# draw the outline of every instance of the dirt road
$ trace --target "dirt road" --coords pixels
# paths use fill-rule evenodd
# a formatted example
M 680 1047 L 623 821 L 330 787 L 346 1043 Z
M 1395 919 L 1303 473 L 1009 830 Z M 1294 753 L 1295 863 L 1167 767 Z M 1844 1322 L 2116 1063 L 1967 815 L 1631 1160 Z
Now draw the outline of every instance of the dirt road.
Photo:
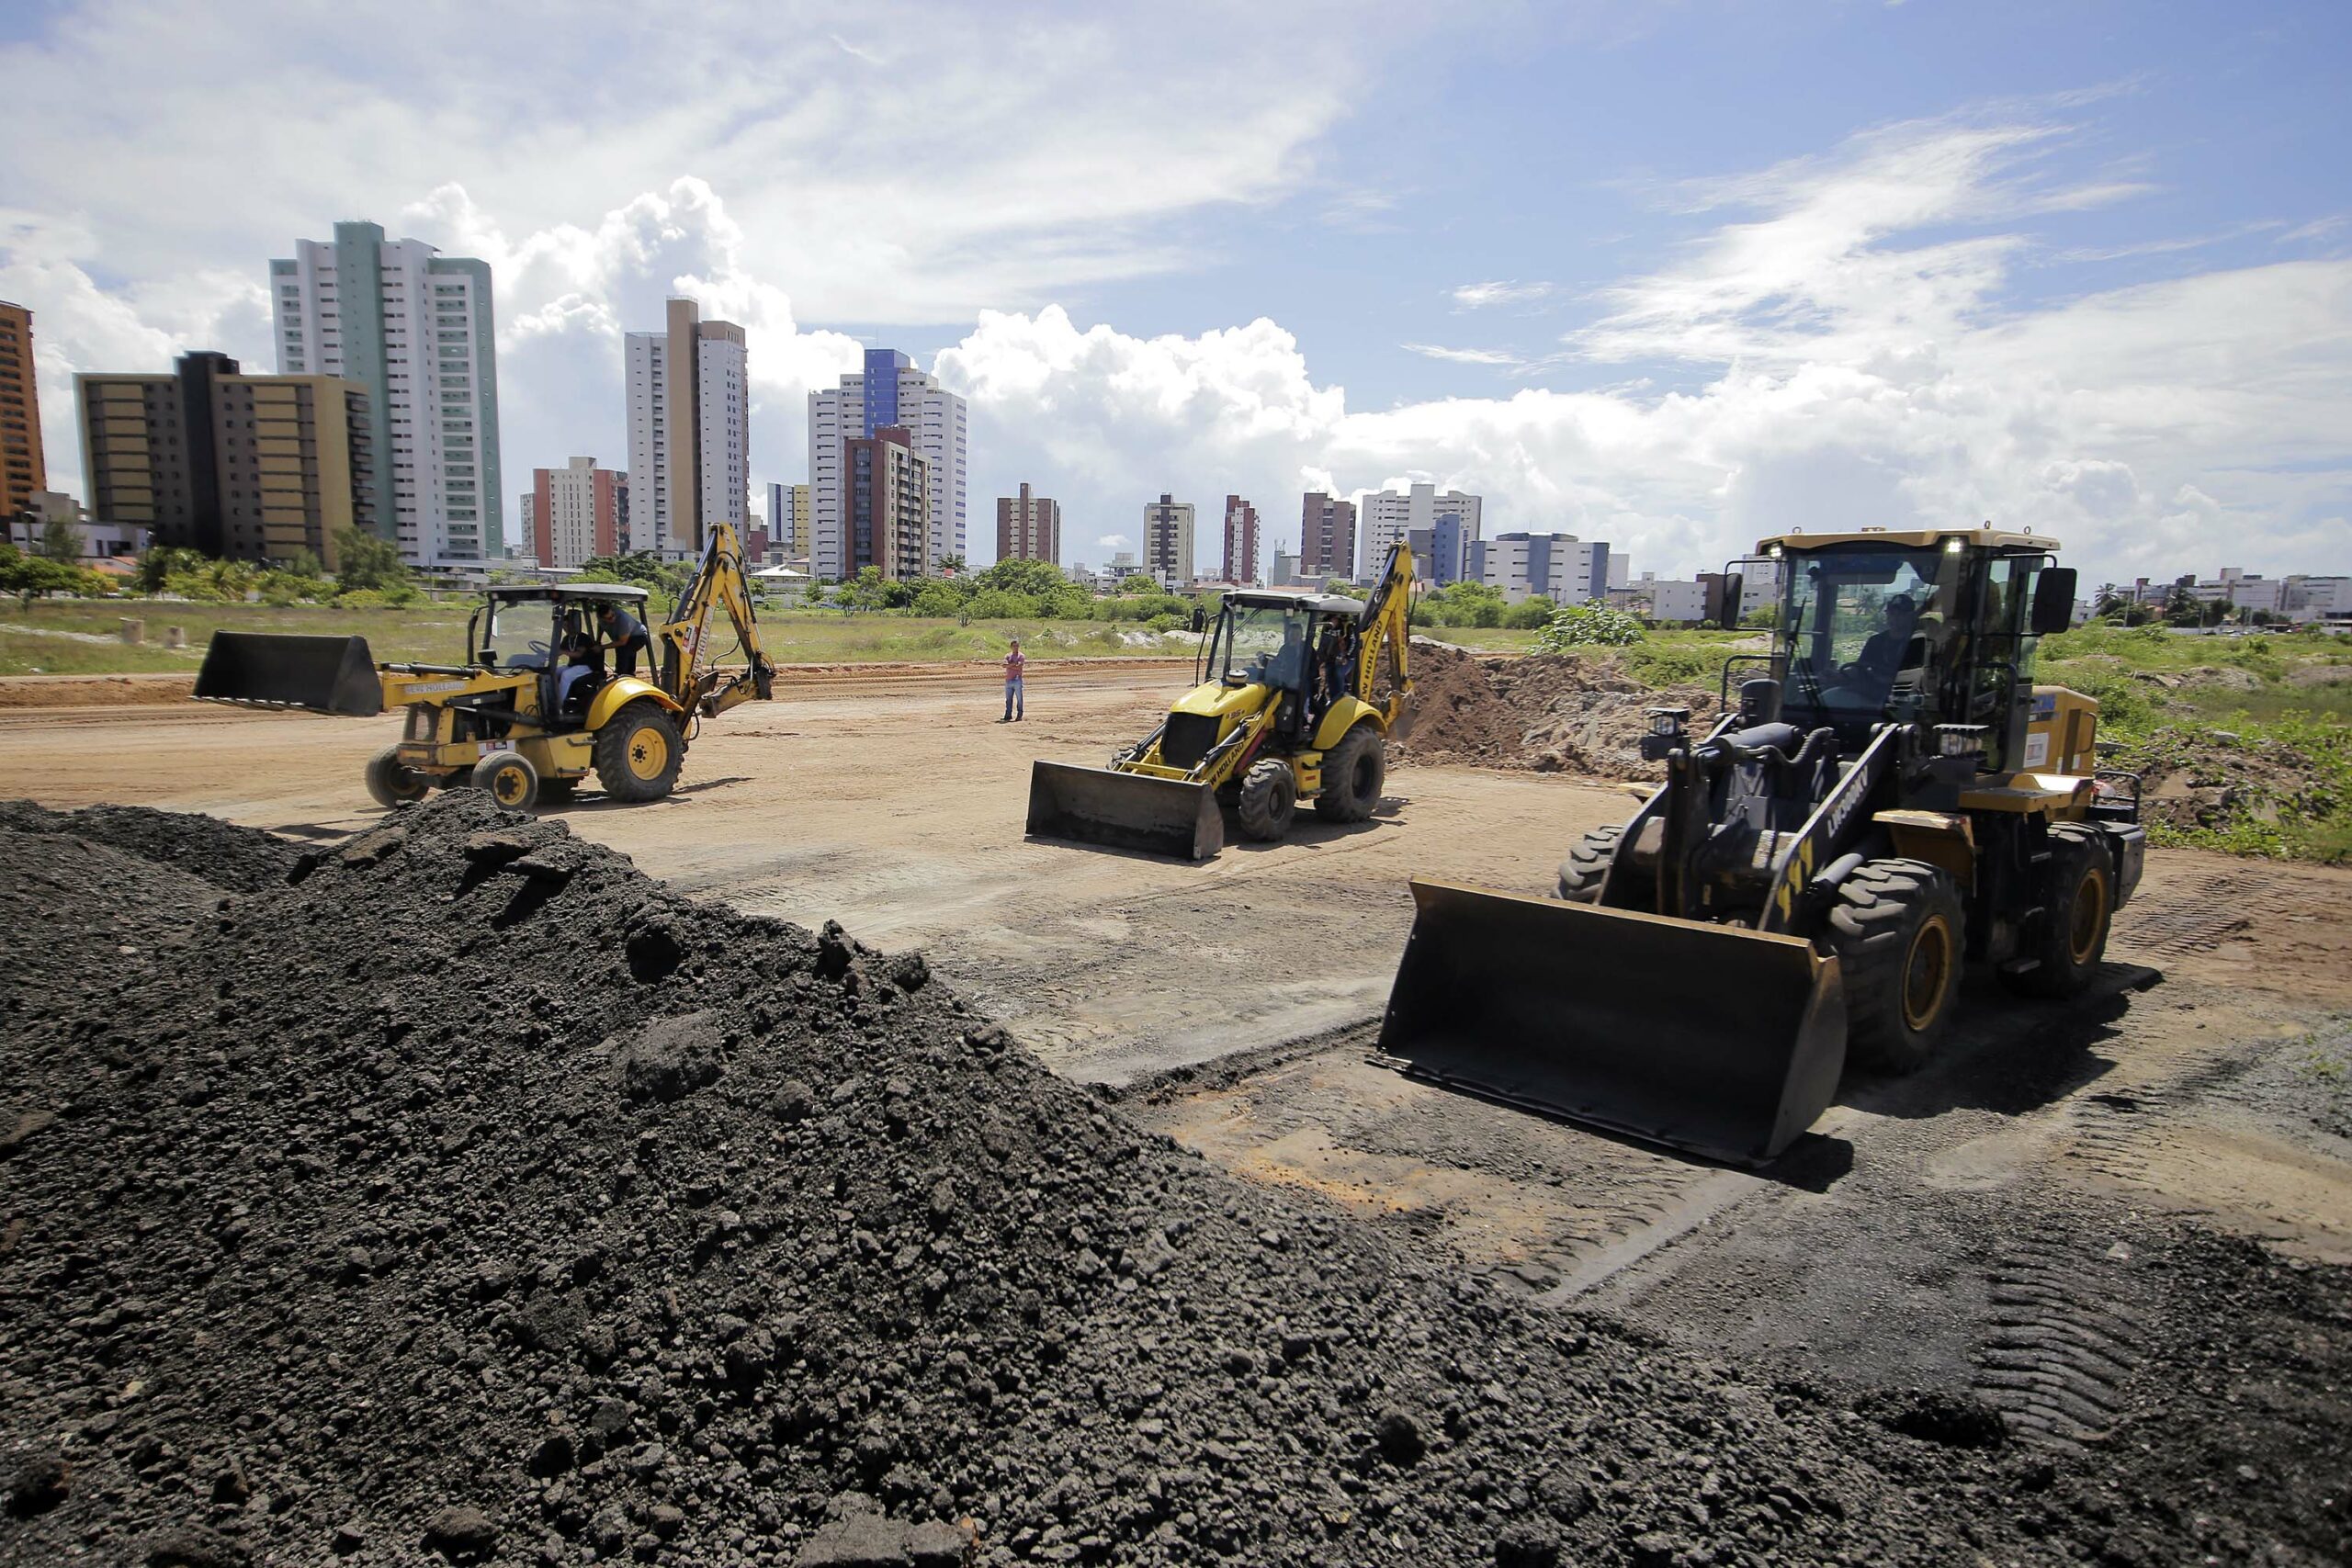
M 1177 663 L 1062 665 L 1033 663 L 1025 723 L 999 725 L 999 689 L 985 667 L 850 669 L 788 680 L 773 704 L 746 705 L 707 725 L 694 745 L 679 794 L 656 807 L 611 807 L 590 796 L 561 812 L 578 832 L 621 850 L 679 888 L 810 924 L 838 918 L 863 942 L 890 949 L 922 947 L 940 969 L 1065 1074 L 1106 1082 L 1326 1031 L 1367 1017 L 1380 1007 L 1411 919 L 1404 879 L 1417 870 L 1538 888 L 1563 845 L 1624 808 L 1622 795 L 1555 778 L 1455 768 L 1399 767 L 1374 821 L 1338 829 L 1304 813 L 1293 840 L 1274 847 L 1236 841 L 1206 866 L 1023 840 L 1031 759 L 1102 761 L 1115 742 L 1142 734 L 1191 672 Z M 14 794 L 60 807 L 106 801 L 194 810 L 300 836 L 341 836 L 379 815 L 358 784 L 362 763 L 395 734 L 394 722 L 266 714 L 187 703 L 165 705 L 0 710 L 0 761 Z

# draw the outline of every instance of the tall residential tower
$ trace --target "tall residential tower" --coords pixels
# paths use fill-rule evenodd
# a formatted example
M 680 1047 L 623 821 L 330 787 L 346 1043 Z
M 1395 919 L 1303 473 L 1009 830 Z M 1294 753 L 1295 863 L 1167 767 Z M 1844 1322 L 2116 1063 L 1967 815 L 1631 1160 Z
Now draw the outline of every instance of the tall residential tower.
M 24 307 L 0 300 L 0 521 L 12 521 L 31 505 L 33 493 L 46 490 L 47 482 L 32 350 L 31 312 Z
M 681 558 L 699 553 L 705 525 L 723 521 L 741 531 L 750 516 L 747 350 L 743 328 L 727 321 L 701 321 L 695 301 L 675 298 L 667 302 L 665 332 L 625 334 L 625 371 L 630 485 L 631 547 Z
M 378 456 L 372 526 L 399 544 L 404 560 L 425 567 L 477 562 L 498 554 L 503 536 L 494 333 L 490 268 L 481 260 L 440 256 L 434 247 L 413 240 L 388 241 L 379 224 L 336 222 L 332 242 L 297 241 L 294 258 L 271 261 L 270 280 L 278 370 L 283 376 L 336 376 L 357 383 L 367 393 L 371 450 Z
M 967 553 L 967 404 L 895 350 L 868 349 L 861 371 L 842 375 L 836 388 L 808 394 L 809 545 L 812 576 L 835 581 L 854 575 L 854 550 L 847 530 L 846 450 L 850 441 L 872 441 L 883 428 L 903 428 L 910 452 L 923 460 L 929 503 L 922 546 L 924 571 L 933 570 L 943 558 Z
M 1259 537 L 1259 516 L 1255 507 L 1238 495 L 1227 496 L 1224 522 L 1223 581 L 1248 585 L 1255 581 L 1258 569 Z
M 998 560 L 1026 559 L 1059 564 L 1061 513 L 1057 501 L 1035 494 L 1029 482 L 1020 484 L 1018 497 L 998 497 L 996 503 L 996 545 Z

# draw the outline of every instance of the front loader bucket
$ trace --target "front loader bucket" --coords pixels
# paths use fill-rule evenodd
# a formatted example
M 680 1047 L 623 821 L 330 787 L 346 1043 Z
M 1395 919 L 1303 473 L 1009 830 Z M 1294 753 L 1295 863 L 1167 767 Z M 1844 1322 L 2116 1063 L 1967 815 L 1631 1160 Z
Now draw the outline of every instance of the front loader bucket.
M 1026 833 L 1193 860 L 1216 855 L 1223 842 L 1222 818 L 1213 791 L 1207 784 L 1160 778 L 1147 774 L 1039 761 L 1034 763 Z
M 1758 1164 L 1780 1155 L 1828 1106 L 1843 1066 L 1847 1021 L 1837 964 L 1797 938 L 1417 879 L 1410 884 L 1418 908 L 1377 1046 L 1410 1075 L 1739 1165 Z
M 222 632 L 213 634 L 194 687 L 194 697 L 253 706 L 298 708 L 349 716 L 370 717 L 382 713 L 382 685 L 365 637 Z

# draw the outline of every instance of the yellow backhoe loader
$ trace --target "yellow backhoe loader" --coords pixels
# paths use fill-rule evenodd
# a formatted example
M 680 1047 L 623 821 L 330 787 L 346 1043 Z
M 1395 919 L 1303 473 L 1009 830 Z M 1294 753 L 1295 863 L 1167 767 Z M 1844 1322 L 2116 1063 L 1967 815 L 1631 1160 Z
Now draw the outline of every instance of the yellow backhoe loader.
M 1153 732 L 1099 769 L 1040 761 L 1033 765 L 1027 833 L 1199 860 L 1216 854 L 1224 842 L 1221 806 L 1232 807 L 1244 835 L 1262 841 L 1283 838 L 1302 800 L 1329 821 L 1362 821 L 1377 807 L 1385 779 L 1385 741 L 1411 690 L 1406 669 L 1407 620 L 1414 568 L 1409 547 L 1399 541 L 1368 602 L 1287 590 L 1245 590 L 1226 594 L 1195 667 L 1196 683 Z
M 641 621 L 649 593 L 641 586 L 582 583 L 492 588 L 468 623 L 466 663 L 373 663 L 366 638 L 216 632 L 194 687 L 198 699 L 366 717 L 393 707 L 405 711 L 401 739 L 369 761 L 364 777 L 368 793 L 387 808 L 413 802 L 433 787 L 479 786 L 514 810 L 569 796 L 592 773 L 610 796 L 635 803 L 671 794 L 698 722 L 752 698 L 769 698 L 774 671 L 761 646 L 740 546 L 731 526 L 710 525 L 699 566 L 669 621 L 650 630 L 647 674 L 606 672 L 598 611 L 609 606 Z M 722 608 L 733 625 L 742 662 L 715 663 L 707 638 L 713 610 Z
M 2096 702 L 2030 680 L 2036 639 L 2070 624 L 2075 572 L 2055 566 L 2052 539 L 1990 530 L 1787 534 L 1761 542 L 1761 565 L 1780 575 L 1779 624 L 1771 653 L 1736 657 L 1724 666 L 1724 717 L 1698 737 L 1684 708 L 1654 707 L 1643 755 L 1665 762 L 1667 778 L 1626 823 L 1592 832 L 1566 860 L 1552 899 L 1415 878 L 1416 918 L 1387 1009 L 1377 1051 L 1408 1073 L 1731 1162 L 1757 1164 L 1781 1154 L 1827 1107 L 1847 1061 L 1898 1074 L 1926 1064 L 1951 1019 L 1965 960 L 1989 964 L 2012 988 L 2052 998 L 2075 995 L 2100 964 L 2112 912 L 2135 890 L 2145 857 L 2136 777 L 2095 769 Z M 1725 574 L 1726 601 L 1736 604 L 1744 574 Z

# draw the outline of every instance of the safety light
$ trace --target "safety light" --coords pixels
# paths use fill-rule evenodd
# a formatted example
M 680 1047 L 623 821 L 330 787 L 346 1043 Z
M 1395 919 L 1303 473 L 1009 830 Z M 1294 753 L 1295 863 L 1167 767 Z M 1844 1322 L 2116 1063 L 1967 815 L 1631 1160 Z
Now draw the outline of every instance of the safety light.
M 1964 547 L 1964 540 L 1957 536 L 1949 538 L 1945 547 L 1947 553 L 1961 553 Z

